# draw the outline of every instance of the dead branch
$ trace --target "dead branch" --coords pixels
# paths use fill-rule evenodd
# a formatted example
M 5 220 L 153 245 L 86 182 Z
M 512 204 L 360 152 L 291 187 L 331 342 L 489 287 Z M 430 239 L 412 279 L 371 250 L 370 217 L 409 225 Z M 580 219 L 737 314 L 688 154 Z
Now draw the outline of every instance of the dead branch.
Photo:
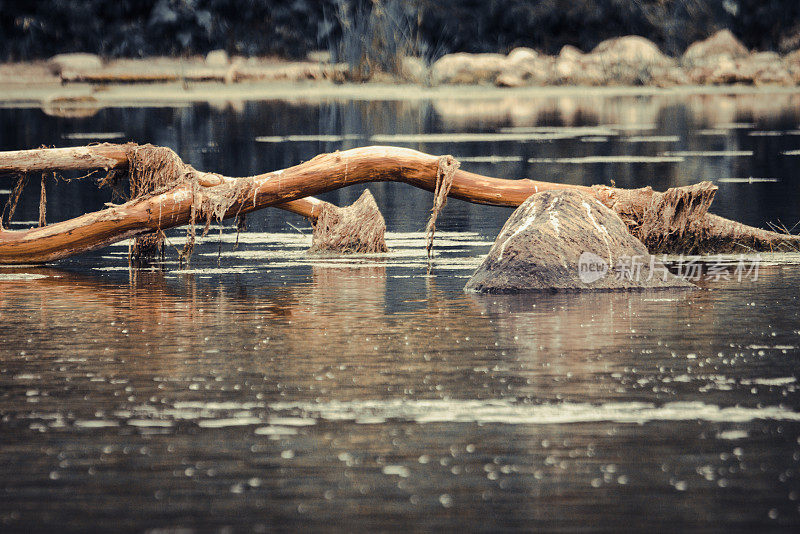
M 172 170 L 177 177 L 168 189 L 134 199 L 124 204 L 40 228 L 0 232 L 0 264 L 47 262 L 99 248 L 120 240 L 197 221 L 229 218 L 267 207 L 294 203 L 306 197 L 350 185 L 376 181 L 402 182 L 431 191 L 441 188 L 441 158 L 405 148 L 374 146 L 320 155 L 307 162 L 285 169 L 245 178 L 232 178 L 213 173 L 199 171 L 185 164 Z M 750 227 L 709 214 L 707 210 L 717 188 L 708 182 L 660 193 L 648 188 L 628 190 L 599 186 L 591 187 L 533 181 L 528 179 L 507 180 L 483 176 L 458 169 L 454 172 L 447 196 L 481 204 L 516 207 L 535 192 L 572 187 L 592 196 L 621 215 L 633 233 L 651 247 L 651 252 L 717 252 L 739 250 L 774 250 L 784 246 L 796 246 L 800 238 Z M 59 158 L 59 169 L 113 168 L 127 160 L 131 145 L 102 144 L 86 147 L 63 149 L 41 149 L 0 154 L 0 172 L 29 172 L 53 169 L 53 157 Z M 164 163 L 163 157 L 153 156 L 160 147 L 132 145 L 145 158 L 155 158 L 151 165 Z M 319 201 L 306 198 L 301 208 L 307 216 L 318 215 Z

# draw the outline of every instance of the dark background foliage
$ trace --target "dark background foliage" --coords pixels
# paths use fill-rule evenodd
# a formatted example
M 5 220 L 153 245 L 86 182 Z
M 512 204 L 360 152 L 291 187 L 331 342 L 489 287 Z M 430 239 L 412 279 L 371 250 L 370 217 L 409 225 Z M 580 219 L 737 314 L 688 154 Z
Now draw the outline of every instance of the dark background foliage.
M 786 52 L 800 46 L 800 0 L 453 0 L 445 3 L 431 0 L 175 0 L 0 0 L 0 60 L 22 60 L 48 57 L 59 52 L 93 52 L 108 57 L 138 57 L 203 53 L 222 47 L 232 54 L 301 57 L 313 49 L 351 50 L 353 40 L 375 45 L 375 28 L 363 21 L 377 10 L 392 27 L 413 42 L 411 48 L 430 59 L 452 51 L 507 51 L 516 46 L 528 46 L 554 54 L 566 43 L 588 51 L 604 38 L 636 33 L 655 41 L 666 53 L 679 54 L 692 42 L 725 27 L 731 29 L 749 48 Z

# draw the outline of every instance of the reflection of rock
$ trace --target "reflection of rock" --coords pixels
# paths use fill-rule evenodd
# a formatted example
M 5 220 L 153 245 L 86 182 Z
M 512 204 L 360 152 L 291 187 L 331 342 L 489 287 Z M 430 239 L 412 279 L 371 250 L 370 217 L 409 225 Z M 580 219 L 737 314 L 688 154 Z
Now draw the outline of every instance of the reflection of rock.
M 90 95 L 77 95 L 75 96 L 57 96 L 49 98 L 41 103 L 42 110 L 46 115 L 67 118 L 84 118 L 94 116 L 101 108 L 100 104 L 94 96 Z
M 710 37 L 704 40 L 696 42 L 689 46 L 682 57 L 682 62 L 687 65 L 705 65 L 719 62 L 723 58 L 734 59 L 744 57 L 749 53 L 747 49 L 729 30 L 725 29 L 719 31 Z
M 644 245 L 630 234 L 627 226 L 617 214 L 594 198 L 572 190 L 544 192 L 533 195 L 514 212 L 503 228 L 487 257 L 467 283 L 465 290 L 484 292 L 559 291 L 665 288 L 692 288 L 692 284 L 676 277 L 650 255 Z
M 101 60 L 97 55 L 85 53 L 71 53 L 67 54 L 60 54 L 52 57 L 48 62 L 49 67 L 54 74 L 59 75 L 64 72 L 68 71 L 73 72 L 82 72 L 99 70 L 103 66 Z

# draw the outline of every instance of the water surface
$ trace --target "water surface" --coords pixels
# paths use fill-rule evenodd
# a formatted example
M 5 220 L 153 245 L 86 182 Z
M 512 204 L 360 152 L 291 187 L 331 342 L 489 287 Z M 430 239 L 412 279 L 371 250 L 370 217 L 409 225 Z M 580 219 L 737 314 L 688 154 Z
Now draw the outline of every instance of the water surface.
M 797 255 L 765 255 L 756 277 L 706 279 L 696 292 L 494 296 L 465 294 L 462 288 L 511 212 L 451 200 L 439 219 L 435 258 L 429 272 L 422 232 L 431 203 L 431 194 L 398 184 L 369 185 L 387 222 L 390 254 L 356 258 L 308 256 L 310 235 L 304 219 L 271 209 L 249 217 L 250 231 L 238 237 L 229 225 L 202 240 L 188 270 L 179 271 L 172 252 L 163 268 L 129 271 L 124 243 L 48 266 L 0 268 L 0 523 L 3 531 L 321 530 L 659 530 L 794 531 L 800 524 L 800 317 L 797 307 L 800 266 Z M 797 223 L 800 108 L 796 94 L 735 96 L 573 97 L 499 100 L 251 102 L 166 108 L 109 108 L 84 118 L 50 116 L 37 109 L 0 109 L 0 147 L 65 146 L 112 138 L 171 146 L 194 167 L 245 176 L 295 164 L 321 152 L 384 143 L 455 155 L 468 170 L 494 176 L 661 189 L 707 179 L 721 187 L 713 211 L 754 225 Z M 49 222 L 100 208 L 111 196 L 85 181 L 65 183 L 48 183 Z M 38 180 L 33 178 L 24 195 L 13 227 L 23 227 L 38 217 Z M 357 198 L 364 186 L 328 193 L 325 198 L 342 206 Z M 0 177 L 0 191 L 13 189 L 13 180 Z M 169 243 L 180 248 L 182 231 L 174 231 Z

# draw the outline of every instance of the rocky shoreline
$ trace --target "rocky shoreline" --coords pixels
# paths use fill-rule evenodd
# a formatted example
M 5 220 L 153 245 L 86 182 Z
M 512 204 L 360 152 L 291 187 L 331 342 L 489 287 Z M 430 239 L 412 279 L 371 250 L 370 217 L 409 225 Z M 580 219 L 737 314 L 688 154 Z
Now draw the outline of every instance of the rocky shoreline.
M 729 84 L 795 86 L 800 85 L 800 49 L 783 56 L 773 52 L 750 52 L 729 30 L 721 30 L 707 39 L 693 43 L 680 58 L 674 58 L 663 54 L 655 44 L 641 36 L 625 36 L 604 41 L 587 54 L 572 46 L 564 46 L 557 56 L 547 56 L 527 48 L 516 48 L 507 55 L 493 54 L 452 54 L 442 57 L 430 67 L 430 83 L 434 85 L 453 83 L 470 84 L 490 83 L 502 87 L 575 85 L 592 86 L 625 85 L 667 87 L 685 85 L 725 85 Z
M 494 86 L 502 88 L 575 86 L 590 87 L 650 87 L 711 86 L 795 87 L 800 85 L 800 49 L 782 56 L 774 52 L 749 51 L 729 30 L 721 30 L 707 39 L 693 43 L 680 58 L 667 56 L 652 42 L 640 36 L 627 36 L 605 40 L 587 54 L 568 44 L 555 56 L 546 55 L 529 48 L 515 48 L 506 55 L 491 53 L 457 53 L 445 55 L 430 65 L 415 57 L 400 57 L 398 73 L 377 72 L 369 79 L 371 83 L 410 83 L 425 87 L 461 85 Z M 235 84 L 249 82 L 311 82 L 348 83 L 352 81 L 346 64 L 329 62 L 329 55 L 323 52 L 313 53 L 304 61 L 291 61 L 275 58 L 231 57 L 219 49 L 204 57 L 129 59 L 104 60 L 92 54 L 62 54 L 45 61 L 0 64 L 0 83 L 7 85 L 52 85 L 89 84 L 97 86 L 138 83 L 195 82 L 217 82 L 221 84 Z

